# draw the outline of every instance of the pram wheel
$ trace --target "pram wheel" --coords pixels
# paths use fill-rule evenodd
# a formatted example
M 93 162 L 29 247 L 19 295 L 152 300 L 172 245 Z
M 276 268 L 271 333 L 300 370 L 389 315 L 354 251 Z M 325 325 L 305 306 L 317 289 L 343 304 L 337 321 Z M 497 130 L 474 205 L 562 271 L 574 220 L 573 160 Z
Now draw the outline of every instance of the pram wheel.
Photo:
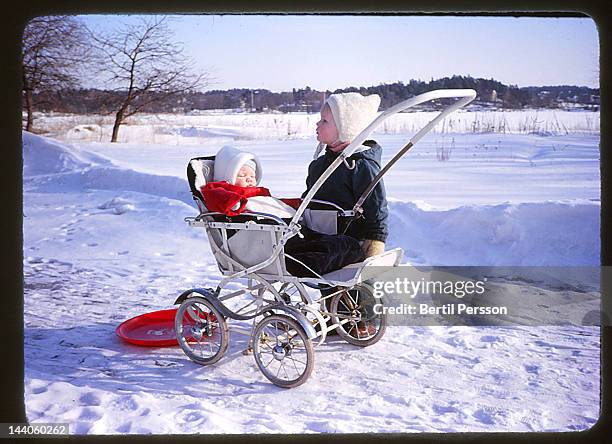
M 208 301 L 200 297 L 187 298 L 180 306 L 175 317 L 175 328 L 179 345 L 188 357 L 193 361 L 202 365 L 209 365 L 218 361 L 228 348 L 229 340 L 229 330 L 225 319 Z
M 366 286 L 362 285 L 358 285 L 337 294 L 331 299 L 330 308 L 333 324 L 341 324 L 336 329 L 338 335 L 351 344 L 359 346 L 369 346 L 379 341 L 382 337 L 386 329 L 386 317 L 384 313 L 376 313 L 374 309 L 375 305 L 382 303 L 374 298 L 372 291 Z
M 254 355 L 257 365 L 266 378 L 279 387 L 288 388 L 299 386 L 307 380 L 314 368 L 314 353 L 312 343 L 299 323 L 289 316 L 276 314 L 264 317 L 257 325 L 253 337 L 253 347 Z

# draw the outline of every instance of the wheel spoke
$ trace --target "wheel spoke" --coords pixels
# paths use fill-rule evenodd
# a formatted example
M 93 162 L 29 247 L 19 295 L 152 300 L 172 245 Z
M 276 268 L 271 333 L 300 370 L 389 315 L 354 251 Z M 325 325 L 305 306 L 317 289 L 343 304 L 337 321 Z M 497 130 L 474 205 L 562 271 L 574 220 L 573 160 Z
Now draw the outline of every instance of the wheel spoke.
M 200 350 L 200 354 L 203 355 L 204 353 L 203 349 L 202 348 L 202 343 L 200 339 L 196 339 L 198 346 Z
M 298 359 L 297 359 L 292 356 L 292 360 L 301 364 L 305 366 L 307 365 L 307 363 Z
M 305 347 L 304 343 L 301 340 L 293 342 L 292 340 L 292 345 L 293 349 L 301 349 L 305 348 Z
M 187 308 L 187 312 L 194 321 L 198 322 L 202 321 L 203 317 L 200 315 L 204 315 L 207 313 L 204 313 L 200 310 L 198 306 L 194 304 L 194 305 L 190 306 Z
M 275 359 L 273 355 L 269 362 L 265 365 L 264 364 L 264 368 L 267 368 Z M 261 354 L 260 355 L 261 357 Z
M 284 359 L 280 361 L 281 365 L 282 368 L 287 379 L 289 379 L 289 375 L 285 364 L 285 359 Z
M 349 323 L 351 326 L 351 328 L 346 332 L 350 335 L 352 331 L 356 328 L 356 324 L 355 321 L 349 321 Z
M 276 378 L 278 378 L 280 370 L 282 366 L 280 364 L 279 366 L 276 373 Z
M 338 301 L 339 301 L 338 303 L 343 305 L 345 311 L 350 312 L 351 310 L 351 308 L 347 303 L 344 297 L 340 297 Z
M 291 359 L 291 361 L 295 369 L 297 374 L 299 375 L 300 373 L 299 369 L 298 369 L 294 359 Z
M 349 303 L 350 301 L 350 305 L 347 307 L 351 310 L 355 310 L 357 307 L 358 306 L 355 300 L 353 300 L 349 292 L 347 291 L 343 294 L 347 300 L 348 299 Z
M 343 314 L 337 313 L 337 315 L 338 319 L 342 320 L 346 319 L 349 320 L 353 320 L 356 318 L 349 313 L 345 314 Z

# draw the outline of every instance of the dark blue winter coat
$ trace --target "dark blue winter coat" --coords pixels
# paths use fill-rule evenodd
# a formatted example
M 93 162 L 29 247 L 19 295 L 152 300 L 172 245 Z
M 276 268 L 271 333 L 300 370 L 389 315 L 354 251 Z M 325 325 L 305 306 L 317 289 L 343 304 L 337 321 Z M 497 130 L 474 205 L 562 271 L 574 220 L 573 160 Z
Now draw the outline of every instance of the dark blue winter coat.
M 351 170 L 343 163 L 338 167 L 315 194 L 314 199 L 318 199 L 332 202 L 347 210 L 351 210 L 363 192 L 381 170 L 381 162 L 382 148 L 374 140 L 368 140 L 363 144 L 372 148 L 351 155 L 347 160 L 349 166 L 355 161 L 355 167 Z M 382 179 L 373 190 L 363 204 L 363 218 L 355 219 L 347 230 L 346 234 L 359 239 L 368 239 L 385 241 L 388 234 L 388 210 L 384 185 Z M 311 162 L 308 168 L 308 175 L 306 181 L 307 190 L 302 194 L 303 198 L 316 181 L 340 153 L 331 152 L 327 147 L 324 155 L 319 157 Z

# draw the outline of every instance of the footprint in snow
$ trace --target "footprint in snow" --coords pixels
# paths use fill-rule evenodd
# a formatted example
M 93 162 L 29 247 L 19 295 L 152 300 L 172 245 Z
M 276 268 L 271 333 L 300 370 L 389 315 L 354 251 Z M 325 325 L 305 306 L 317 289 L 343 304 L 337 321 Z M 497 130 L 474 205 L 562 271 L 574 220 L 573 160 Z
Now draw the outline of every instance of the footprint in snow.
M 157 366 L 164 367 L 174 367 L 180 365 L 175 362 L 159 360 L 155 360 L 154 364 Z
M 494 418 L 490 413 L 483 409 L 480 409 L 473 413 L 474 417 L 482 423 L 484 424 L 491 425 L 495 424 L 495 422 Z
M 197 411 L 192 411 L 194 412 L 189 412 L 184 416 L 184 420 L 186 423 L 201 422 L 205 420 L 204 416 L 199 412 Z
M 41 257 L 32 257 L 30 256 L 26 258 L 27 262 L 28 262 L 31 264 L 37 264 L 44 263 L 45 261 L 45 259 Z
M 539 373 L 540 367 L 537 365 L 524 365 L 525 370 L 526 372 L 531 374 L 538 375 Z
M 78 419 L 86 421 L 91 421 L 93 422 L 98 420 L 102 418 L 102 415 L 94 410 L 90 408 L 84 408 L 80 414 Z
M 114 403 L 116 407 L 120 410 L 125 411 L 136 411 L 139 407 L 138 403 L 132 398 L 130 397 L 123 397 L 123 398 L 119 400 Z
M 121 198 L 115 198 L 102 204 L 97 207 L 98 209 L 105 210 L 109 210 L 108 212 L 113 214 L 120 215 L 125 213 L 129 211 L 133 211 L 135 208 L 133 204 L 126 200 Z
M 70 428 L 70 433 L 73 433 L 79 435 L 87 434 L 91 429 L 93 425 L 89 423 L 79 422 L 75 424 L 74 425 L 74 433 L 73 430 L 72 424 Z
M 116 431 L 120 433 L 125 434 L 130 432 L 132 426 L 132 422 L 130 421 L 127 422 L 122 424 L 118 427 L 117 427 Z
M 485 335 L 480 338 L 481 343 L 482 342 L 489 343 L 491 344 L 499 342 L 503 342 L 503 340 L 501 337 L 492 335 Z
M 48 391 L 47 387 L 41 386 L 42 387 L 37 387 L 32 389 L 31 392 L 34 394 L 40 394 L 44 393 Z
M 305 423 L 306 429 L 306 430 L 310 431 L 319 432 L 328 432 L 329 430 L 330 425 L 328 421 L 311 421 Z
M 79 399 L 79 403 L 82 405 L 93 406 L 99 406 L 101 405 L 101 401 L 99 396 L 94 393 L 89 392 L 91 393 L 86 393 L 82 395 Z
M 439 414 L 454 413 L 458 411 L 455 407 L 448 405 L 450 406 L 445 406 L 434 404 L 432 408 L 436 414 Z

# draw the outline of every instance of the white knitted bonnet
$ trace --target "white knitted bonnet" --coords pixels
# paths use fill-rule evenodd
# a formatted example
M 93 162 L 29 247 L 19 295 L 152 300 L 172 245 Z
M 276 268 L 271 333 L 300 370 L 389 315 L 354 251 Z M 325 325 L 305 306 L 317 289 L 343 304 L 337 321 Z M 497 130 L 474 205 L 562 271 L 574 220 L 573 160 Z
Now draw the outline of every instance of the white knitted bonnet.
M 364 96 L 356 92 L 331 94 L 326 102 L 330 107 L 339 135 L 339 141 L 344 142 L 350 142 L 373 121 L 377 115 L 377 111 L 381 101 L 380 95 L 374 94 Z
M 242 166 L 246 164 L 255 165 L 256 181 L 257 186 L 261 180 L 263 171 L 258 157 L 253 153 L 242 151 L 231 146 L 223 146 L 218 152 L 215 157 L 215 161 L 213 171 L 214 181 L 226 181 L 231 184 L 235 183 L 238 172 Z

